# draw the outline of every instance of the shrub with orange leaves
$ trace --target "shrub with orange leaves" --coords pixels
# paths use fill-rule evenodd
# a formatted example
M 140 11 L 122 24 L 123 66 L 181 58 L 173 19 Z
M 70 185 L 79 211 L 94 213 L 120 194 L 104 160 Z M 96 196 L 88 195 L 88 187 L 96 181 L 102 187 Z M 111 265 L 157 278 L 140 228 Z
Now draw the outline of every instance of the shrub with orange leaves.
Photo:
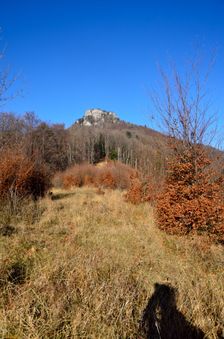
M 135 172 L 135 170 L 129 166 L 121 163 L 117 161 L 110 161 L 112 162 L 105 163 L 105 165 L 101 167 L 100 168 L 98 172 L 97 182 L 97 186 L 101 186 L 101 187 L 114 189 L 118 188 L 119 189 L 126 189 L 130 187 L 130 183 L 131 183 L 130 179 L 131 177 Z
M 154 179 L 151 177 L 145 177 L 147 178 L 141 177 L 141 176 L 137 171 L 135 174 L 131 176 L 131 184 L 125 196 L 125 200 L 134 204 L 139 204 L 145 202 L 154 202 L 158 193 L 161 188 L 161 183 L 156 183 Z
M 135 172 L 130 166 L 117 162 L 112 161 L 107 163 L 101 163 L 101 166 L 97 166 L 88 164 L 76 165 L 72 167 L 61 173 L 56 174 L 53 179 L 53 184 L 57 187 L 62 187 L 68 189 L 74 187 L 80 187 L 86 185 L 92 185 L 96 187 L 108 188 L 113 189 L 125 189 L 129 188 L 130 184 L 130 179 L 131 175 Z
M 98 174 L 97 185 L 98 186 L 102 187 L 107 188 L 115 189 L 116 187 L 116 183 L 115 178 L 110 170 L 111 169 L 105 169 L 103 170 L 101 169 Z
M 216 176 L 210 166 L 211 162 L 206 155 L 205 149 L 198 145 L 191 150 L 187 149 L 175 154 L 175 155 L 168 165 L 168 170 L 163 192 L 157 198 L 157 220 L 160 228 L 171 234 L 178 234 L 183 235 L 193 233 L 210 235 L 220 241 L 224 241 L 224 208 L 222 192 L 222 178 Z
M 69 174 L 68 172 L 68 174 L 64 176 L 62 180 L 63 180 L 63 187 L 66 189 L 68 189 L 72 187 L 81 187 L 83 183 L 82 180 L 81 176 L 75 175 L 71 173 Z
M 31 195 L 35 200 L 39 197 L 42 197 L 50 187 L 50 180 L 49 173 L 46 168 L 42 165 L 38 165 L 34 160 L 29 158 L 19 150 L 13 150 L 8 148 L 1 151 L 0 174 L 0 199 L 3 200 L 9 199 L 10 201 L 16 197 L 21 198 L 25 198 Z
M 143 198 L 142 193 L 142 183 L 137 174 L 136 174 L 131 177 L 131 184 L 129 189 L 125 195 L 125 200 L 134 204 L 138 204 L 142 202 Z
M 53 184 L 57 187 L 62 187 L 66 189 L 68 189 L 74 187 L 81 187 L 84 185 L 91 185 L 95 183 L 98 169 L 95 166 L 87 164 L 83 164 L 81 165 L 76 165 L 70 168 L 63 172 L 56 173 L 53 179 Z

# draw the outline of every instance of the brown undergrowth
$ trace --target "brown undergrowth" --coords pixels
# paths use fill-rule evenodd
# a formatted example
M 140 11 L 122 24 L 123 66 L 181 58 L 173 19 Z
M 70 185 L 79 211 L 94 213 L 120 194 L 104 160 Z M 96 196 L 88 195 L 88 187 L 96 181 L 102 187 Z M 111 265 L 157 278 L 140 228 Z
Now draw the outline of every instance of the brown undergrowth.
M 125 199 L 126 201 L 136 205 L 141 203 L 148 202 L 152 204 L 155 202 L 162 188 L 163 182 L 163 178 L 161 178 L 160 182 L 156 182 L 154 178 L 150 177 L 145 177 L 143 176 L 139 173 L 134 173 L 130 178 L 130 184 L 128 189 L 125 195 Z
M 180 323 L 189 328 L 196 328 L 208 338 L 219 338 L 222 332 L 224 315 L 223 262 L 224 254 L 221 245 L 212 245 L 195 236 L 191 238 L 171 236 L 154 227 L 152 209 L 148 203 L 134 205 L 124 202 L 123 194 L 116 190 L 106 190 L 104 195 L 96 194 L 96 188 L 83 187 L 68 191 L 62 190 L 53 190 L 53 199 L 45 198 L 37 203 L 40 209 L 44 206 L 44 210 L 40 218 L 31 224 L 21 220 L 13 225 L 17 231 L 13 233 L 0 234 L 0 254 L 1 258 L 0 269 L 0 338 L 20 338 L 146 338 L 151 319 L 158 315 L 158 306 L 162 317 L 173 319 L 172 324 Z M 170 331 L 163 322 L 161 326 L 164 338 L 169 338 Z M 167 297 L 160 300 L 161 295 Z M 164 316 L 165 309 L 169 312 Z M 164 305 L 166 299 L 168 304 Z
M 50 186 L 50 178 L 49 173 L 44 165 L 38 163 L 34 158 L 30 158 L 25 155 L 22 151 L 23 150 L 7 148 L 0 151 L 0 155 L 1 159 L 0 164 L 0 200 L 5 202 L 8 201 L 13 205 L 18 201 L 16 200 L 24 199 L 28 197 L 32 197 L 35 201 L 39 197 L 43 197 L 45 193 L 46 193 Z
M 129 166 L 121 163 L 117 161 L 108 161 L 110 162 L 100 163 L 100 166 L 93 165 L 89 164 L 76 165 L 70 168 L 63 172 L 58 173 L 54 176 L 53 183 L 55 187 L 69 189 L 74 187 L 91 186 L 106 188 L 117 189 L 115 188 L 123 189 L 127 189 L 130 185 L 130 178 L 136 171 Z
M 223 184 L 224 180 L 223 175 L 215 171 L 211 161 L 207 155 L 205 149 L 198 144 L 191 148 L 181 149 L 178 144 L 178 148 L 174 148 L 173 154 L 167 165 L 167 171 L 164 179 L 156 183 L 153 178 L 143 178 L 138 174 L 131 176 L 131 184 L 125 196 L 126 201 L 136 204 L 144 202 L 149 202 L 156 207 L 156 217 L 157 223 L 161 230 L 165 231 L 170 234 L 182 235 L 191 234 L 206 235 L 210 237 L 211 241 L 217 241 L 224 244 L 224 221 Z
M 168 169 L 164 187 L 161 193 L 157 198 L 157 220 L 160 228 L 171 234 L 178 234 L 183 235 L 191 233 L 203 234 L 207 234 L 213 239 L 224 243 L 224 214 L 223 191 L 223 177 L 220 177 L 211 167 L 211 161 L 206 154 L 205 150 L 199 145 L 191 149 L 187 149 L 175 154 L 173 158 L 168 164 Z

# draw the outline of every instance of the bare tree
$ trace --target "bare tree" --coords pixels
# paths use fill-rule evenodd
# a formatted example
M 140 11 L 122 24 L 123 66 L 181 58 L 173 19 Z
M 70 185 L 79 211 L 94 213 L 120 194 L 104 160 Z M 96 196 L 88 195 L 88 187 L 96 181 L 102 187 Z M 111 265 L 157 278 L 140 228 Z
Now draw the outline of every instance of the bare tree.
M 214 127 L 215 117 L 210 110 L 209 102 L 207 98 L 206 84 L 208 76 L 207 71 L 204 76 L 200 73 L 198 64 L 192 63 L 189 71 L 183 77 L 173 66 L 171 76 L 168 76 L 165 72 L 161 71 L 164 88 L 162 94 L 154 95 L 153 100 L 158 114 L 169 136 L 170 145 L 172 150 L 172 155 L 167 164 L 167 170 L 162 193 L 157 196 L 157 221 L 160 228 L 171 234 L 187 234 L 191 233 L 208 234 L 222 242 L 224 232 L 223 227 L 224 216 L 223 195 L 223 178 L 217 170 L 216 166 L 212 166 L 211 153 L 208 157 L 208 150 L 212 148 L 206 147 L 216 135 Z
M 0 112 L 0 149 L 7 146 L 17 145 L 20 144 L 21 140 L 23 139 L 23 135 L 22 131 L 23 127 L 23 123 L 21 118 L 16 116 L 12 113 Z
M 17 95 L 21 94 L 21 91 L 15 91 L 14 87 L 19 77 L 19 74 L 12 74 L 10 67 L 5 65 L 4 60 L 5 56 L 6 48 L 2 48 L 0 52 L 0 107 L 10 100 L 14 99 Z M 0 29 L 0 35 L 1 33 L 1 27 Z
M 178 140 L 182 142 L 182 146 L 189 147 L 201 144 L 210 144 L 215 135 L 215 114 L 210 112 L 210 104 L 206 88 L 207 84 L 210 67 L 213 62 L 213 59 L 209 64 L 208 69 L 203 75 L 200 71 L 200 63 L 196 61 L 191 63 L 189 69 L 183 74 L 177 71 L 176 67 L 172 66 L 169 74 L 160 68 L 160 72 L 162 83 L 162 87 L 160 87 L 160 92 L 154 92 L 151 97 L 157 114 L 159 117 L 159 122 L 167 134 L 176 141 Z

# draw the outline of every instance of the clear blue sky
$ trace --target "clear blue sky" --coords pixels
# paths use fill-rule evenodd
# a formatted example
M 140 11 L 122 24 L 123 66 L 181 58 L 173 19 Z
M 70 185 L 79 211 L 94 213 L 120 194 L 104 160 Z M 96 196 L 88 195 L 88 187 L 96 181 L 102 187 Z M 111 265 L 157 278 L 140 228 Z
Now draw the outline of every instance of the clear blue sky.
M 24 91 L 24 98 L 18 98 L 5 106 L 4 110 L 20 113 L 33 110 L 41 119 L 53 122 L 64 122 L 67 127 L 83 114 L 86 109 L 97 107 L 116 112 L 122 119 L 139 124 L 151 125 L 149 119 L 151 108 L 148 92 L 158 79 L 157 62 L 165 66 L 171 58 L 181 67 L 185 59 L 192 56 L 196 44 L 200 45 L 206 58 L 212 50 L 217 49 L 216 63 L 211 76 L 209 85 L 214 106 L 222 118 L 224 103 L 224 0 L 152 1 L 148 0 L 101 0 L 63 0 L 59 1 L 41 0 L 9 0 L 0 2 L 0 24 L 2 31 L 0 45 L 7 46 L 5 61 L 14 71 L 22 74 L 19 85 Z

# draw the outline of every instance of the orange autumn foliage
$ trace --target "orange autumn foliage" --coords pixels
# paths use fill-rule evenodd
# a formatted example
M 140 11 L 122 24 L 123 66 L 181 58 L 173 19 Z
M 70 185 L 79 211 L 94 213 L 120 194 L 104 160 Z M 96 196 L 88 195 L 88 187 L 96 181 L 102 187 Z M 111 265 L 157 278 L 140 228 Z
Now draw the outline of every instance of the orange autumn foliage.
M 212 171 L 210 166 L 211 162 L 206 155 L 205 150 L 199 146 L 195 146 L 193 150 L 187 149 L 180 153 L 176 153 L 172 160 L 168 163 L 168 170 L 164 188 L 157 198 L 157 219 L 160 229 L 172 234 L 178 234 L 183 235 L 191 233 L 204 234 L 208 235 L 220 241 L 224 241 L 224 209 L 222 187 L 223 179 L 219 177 Z
M 31 196 L 35 199 L 44 195 L 50 186 L 50 180 L 49 173 L 46 168 L 42 165 L 36 163 L 35 160 L 28 158 L 22 151 L 18 150 L 13 150 L 8 148 L 1 151 L 0 174 L 0 200 L 8 199 L 12 199 L 16 197 L 23 198 Z
M 156 198 L 157 195 L 160 188 L 160 185 L 156 184 L 154 180 L 153 179 L 149 177 L 145 178 L 141 178 L 141 176 L 137 173 L 135 173 L 131 178 L 131 182 L 130 187 L 127 192 L 125 196 L 125 200 L 134 204 L 138 204 L 144 202 L 153 202 Z
M 125 189 L 129 188 L 130 184 L 130 178 L 135 171 L 130 166 L 123 164 L 119 162 L 114 162 L 112 161 L 107 163 L 106 162 L 101 164 L 103 166 L 97 166 L 89 164 L 76 165 L 70 168 L 63 172 L 58 173 L 54 176 L 53 183 L 56 187 L 62 187 L 68 189 L 74 187 L 80 187 L 88 185 L 97 187 L 115 189 Z

